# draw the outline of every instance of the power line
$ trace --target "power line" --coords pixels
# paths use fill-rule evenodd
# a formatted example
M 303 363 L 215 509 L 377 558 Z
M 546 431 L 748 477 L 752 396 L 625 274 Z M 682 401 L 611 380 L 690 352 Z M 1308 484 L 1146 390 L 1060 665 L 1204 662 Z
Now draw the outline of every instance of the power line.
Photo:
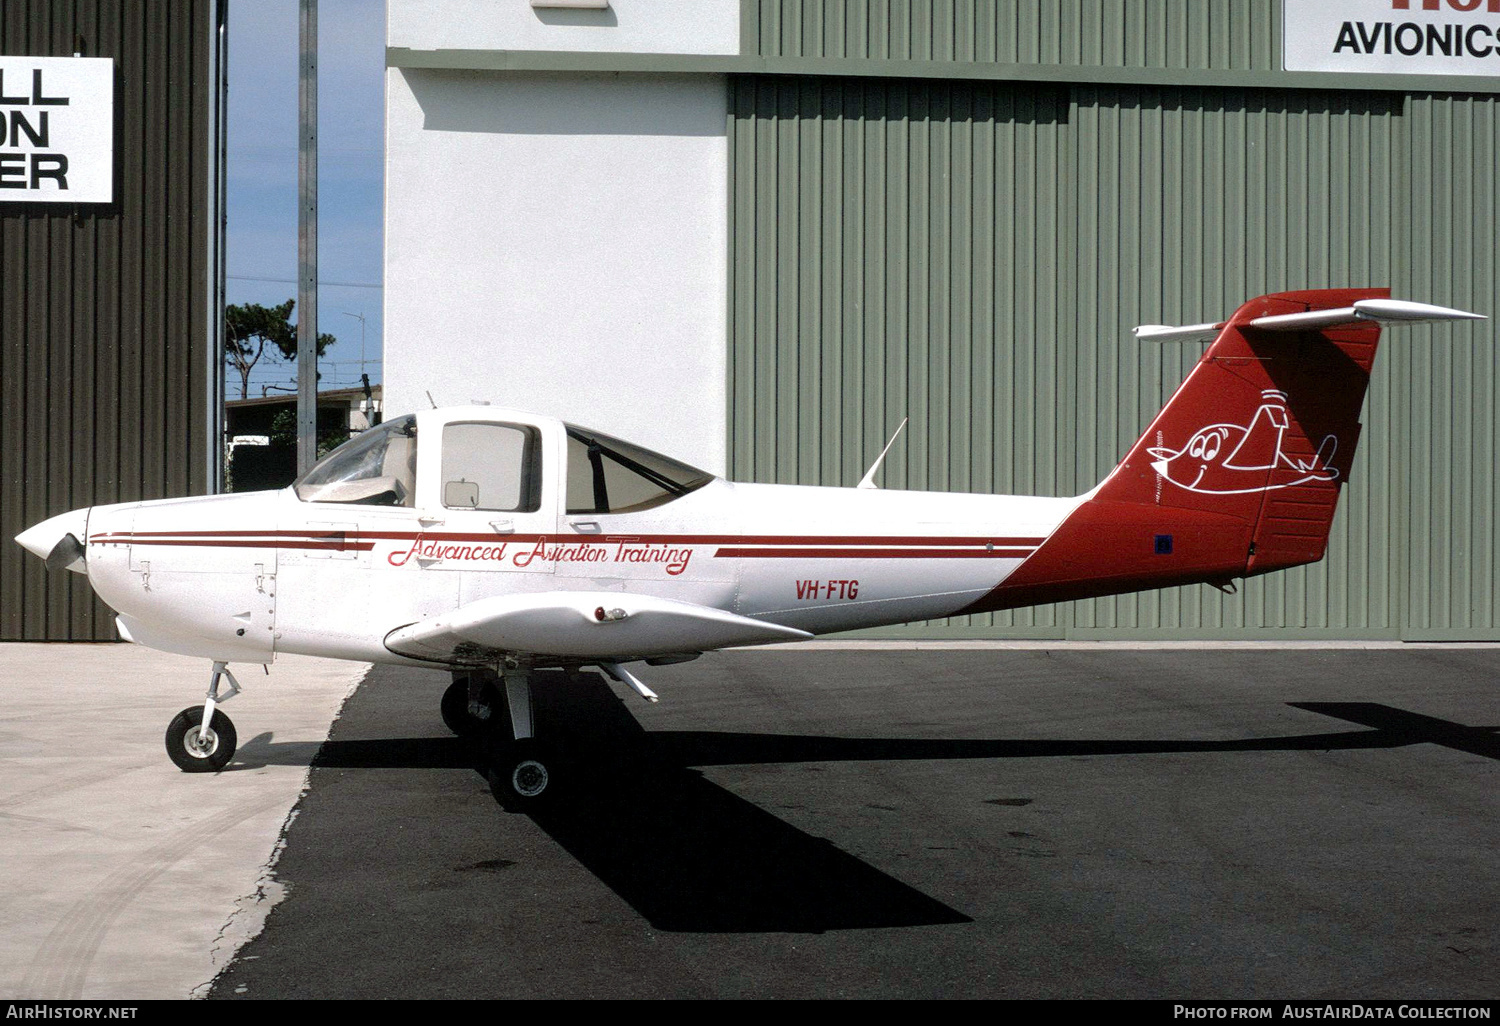
M 255 276 L 236 275 L 230 274 L 225 277 L 234 280 L 262 282 L 290 284 L 297 284 L 296 279 Z M 374 283 L 361 283 L 319 280 L 319 284 L 340 287 L 349 287 L 379 289 L 383 289 L 383 285 Z

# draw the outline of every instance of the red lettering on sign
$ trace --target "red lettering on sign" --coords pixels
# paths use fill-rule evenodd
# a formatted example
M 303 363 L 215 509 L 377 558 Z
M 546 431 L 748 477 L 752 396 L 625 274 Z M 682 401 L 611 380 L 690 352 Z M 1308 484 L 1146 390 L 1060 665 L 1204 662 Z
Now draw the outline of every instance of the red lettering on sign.
M 1500 0 L 1446 0 L 1447 6 L 1455 11 L 1466 12 L 1477 11 L 1483 2 L 1487 13 L 1500 13 Z M 1420 10 L 1431 11 L 1441 10 L 1444 0 L 1421 0 Z M 1412 0 L 1392 0 L 1392 9 L 1400 11 L 1412 10 Z

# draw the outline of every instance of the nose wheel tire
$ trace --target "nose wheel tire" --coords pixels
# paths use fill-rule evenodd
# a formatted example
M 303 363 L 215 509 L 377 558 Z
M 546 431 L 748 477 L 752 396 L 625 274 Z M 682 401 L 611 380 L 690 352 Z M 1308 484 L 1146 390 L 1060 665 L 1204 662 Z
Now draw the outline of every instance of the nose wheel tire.
M 491 753 L 491 765 L 487 775 L 495 800 L 508 809 L 521 810 L 540 808 L 551 800 L 557 793 L 559 764 L 555 755 L 548 747 L 533 738 L 494 746 Z
M 184 772 L 216 772 L 223 769 L 232 759 L 237 745 L 236 731 L 230 719 L 219 710 L 214 710 L 206 737 L 200 737 L 203 711 L 202 704 L 183 709 L 169 724 L 165 737 L 165 746 L 170 759 Z

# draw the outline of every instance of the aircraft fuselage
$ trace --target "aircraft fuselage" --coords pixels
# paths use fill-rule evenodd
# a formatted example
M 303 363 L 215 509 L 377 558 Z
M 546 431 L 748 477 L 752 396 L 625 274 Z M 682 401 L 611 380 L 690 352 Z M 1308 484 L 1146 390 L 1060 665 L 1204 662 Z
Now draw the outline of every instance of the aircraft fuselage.
M 638 512 L 567 514 L 557 490 L 548 508 L 525 514 L 424 507 L 378 507 L 302 501 L 292 489 L 96 507 L 88 512 L 86 567 L 90 582 L 134 640 L 160 648 L 227 661 L 268 661 L 286 652 L 379 662 L 412 663 L 385 646 L 392 630 L 481 599 L 504 595 L 564 591 L 648 595 L 688 602 L 821 634 L 951 615 L 996 588 L 1062 521 L 1080 500 L 736 483 L 717 479 L 669 503 Z

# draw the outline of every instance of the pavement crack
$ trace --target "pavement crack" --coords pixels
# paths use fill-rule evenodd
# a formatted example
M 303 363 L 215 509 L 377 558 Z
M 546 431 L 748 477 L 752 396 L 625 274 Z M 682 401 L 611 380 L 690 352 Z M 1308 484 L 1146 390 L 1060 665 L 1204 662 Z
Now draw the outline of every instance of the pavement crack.
M 192 988 L 188 996 L 193 999 L 206 999 L 219 979 L 229 970 L 242 947 L 261 933 L 271 912 L 289 894 L 290 886 L 277 878 L 276 867 L 287 846 L 289 831 L 300 813 L 302 805 L 311 788 L 311 775 L 315 757 L 303 772 L 300 788 L 279 829 L 277 840 L 267 860 L 261 868 L 252 892 L 239 898 L 211 944 L 209 955 L 213 973 L 210 979 Z M 366 676 L 367 668 L 355 674 L 350 681 L 319 750 L 326 744 L 345 707 Z
M 284 899 L 290 887 L 276 878 L 275 868 L 287 845 L 287 834 L 300 812 L 301 803 L 309 790 L 309 778 L 304 776 L 303 785 L 281 826 L 277 840 L 267 861 L 261 868 L 252 892 L 239 898 L 209 947 L 210 962 L 215 972 L 208 980 L 192 988 L 188 996 L 193 999 L 206 999 L 219 979 L 232 964 L 239 950 L 262 931 L 272 909 Z

